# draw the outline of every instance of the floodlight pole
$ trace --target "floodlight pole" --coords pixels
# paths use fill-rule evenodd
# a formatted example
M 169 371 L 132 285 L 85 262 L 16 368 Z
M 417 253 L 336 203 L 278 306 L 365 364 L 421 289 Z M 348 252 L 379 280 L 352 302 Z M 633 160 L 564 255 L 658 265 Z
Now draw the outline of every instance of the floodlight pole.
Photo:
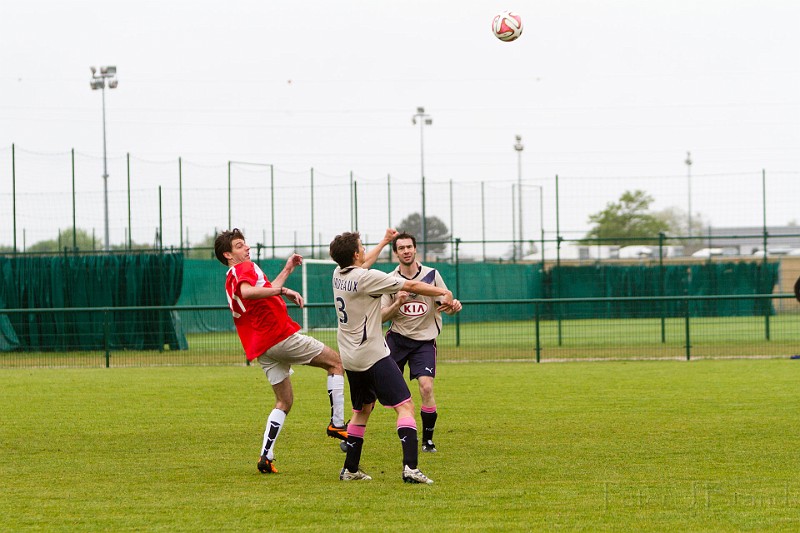
M 420 132 L 420 150 L 421 172 L 421 198 L 422 202 L 421 217 L 421 226 L 422 234 L 421 238 L 422 260 L 426 261 L 427 237 L 426 206 L 425 175 L 424 164 L 424 125 L 432 125 L 432 117 L 425 113 L 424 107 L 417 107 L 417 113 L 412 118 L 412 124 L 416 125 L 419 118 Z
M 108 89 L 113 89 L 117 87 L 119 81 L 115 78 L 116 74 L 116 66 L 101 66 L 99 70 L 99 75 L 96 67 L 90 67 L 92 74 L 92 78 L 90 85 L 92 90 L 100 89 L 102 97 L 102 114 L 103 136 L 103 171 L 104 201 L 104 249 L 107 253 L 110 249 L 109 222 L 108 189 L 107 153 L 106 134 L 105 92 L 106 80 L 108 80 Z

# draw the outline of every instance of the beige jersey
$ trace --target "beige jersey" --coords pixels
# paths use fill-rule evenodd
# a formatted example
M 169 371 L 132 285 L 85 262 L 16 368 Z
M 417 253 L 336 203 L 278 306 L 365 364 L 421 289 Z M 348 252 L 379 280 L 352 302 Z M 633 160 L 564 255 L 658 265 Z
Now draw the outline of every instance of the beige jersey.
M 410 293 L 406 302 L 402 304 L 392 320 L 390 330 L 415 340 L 431 340 L 436 338 L 442 329 L 442 320 L 441 313 L 437 310 L 439 297 L 424 296 Z M 399 266 L 391 273 L 401 280 L 410 279 L 445 289 L 448 289 L 437 270 L 431 268 L 418 263 L 419 269 L 416 275 L 412 278 L 405 278 L 400 272 Z M 395 294 L 382 296 L 382 306 L 390 306 L 394 300 Z
M 370 270 L 359 267 L 352 266 L 342 269 L 338 266 L 333 273 L 333 287 L 334 299 L 338 320 L 337 336 L 338 346 L 344 369 L 358 371 L 367 370 L 378 361 L 389 354 L 382 332 L 381 311 L 381 295 L 401 291 L 404 281 L 396 277 L 377 270 Z

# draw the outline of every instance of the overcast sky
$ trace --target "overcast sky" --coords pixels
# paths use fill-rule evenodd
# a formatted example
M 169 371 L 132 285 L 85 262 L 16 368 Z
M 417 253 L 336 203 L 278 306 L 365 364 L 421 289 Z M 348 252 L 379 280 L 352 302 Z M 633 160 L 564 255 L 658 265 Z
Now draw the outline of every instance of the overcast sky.
M 434 121 L 424 132 L 425 175 L 433 187 L 449 183 L 509 187 L 518 177 L 514 135 L 523 137 L 522 176 L 534 188 L 525 194 L 525 223 L 539 230 L 537 186 L 546 192 L 545 226 L 554 230 L 554 175 L 563 180 L 561 229 L 584 231 L 588 216 L 627 189 L 640 188 L 655 194 L 658 208 L 688 208 L 686 152 L 691 151 L 695 210 L 715 226 L 761 222 L 761 170 L 766 170 L 770 186 L 770 224 L 785 224 L 794 219 L 800 195 L 800 2 L 793 0 L 546 0 L 542 2 L 478 0 L 375 0 L 213 1 L 125 0 L 79 1 L 1 0 L 0 7 L 0 195 L 5 210 L 10 192 L 10 144 L 15 143 L 21 162 L 61 157 L 74 147 L 93 176 L 78 187 L 101 191 L 102 160 L 101 97 L 89 88 L 90 65 L 117 65 L 119 88 L 106 92 L 111 191 L 125 190 L 121 167 L 126 153 L 144 163 L 171 165 L 178 157 L 201 168 L 224 168 L 229 159 L 268 163 L 288 175 L 312 168 L 333 180 L 352 172 L 365 183 L 391 178 L 398 183 L 420 181 L 420 130 L 410 122 L 417 107 L 423 105 Z M 517 42 L 501 43 L 489 32 L 492 15 L 506 8 L 522 14 L 525 32 Z M 19 178 L 18 194 L 70 191 L 70 180 L 42 170 L 34 179 Z M 408 206 L 393 198 L 394 220 L 416 209 L 420 194 L 407 192 Z M 2 230 L 0 244 L 10 241 L 8 230 Z M 367 230 L 377 235 L 384 221 Z

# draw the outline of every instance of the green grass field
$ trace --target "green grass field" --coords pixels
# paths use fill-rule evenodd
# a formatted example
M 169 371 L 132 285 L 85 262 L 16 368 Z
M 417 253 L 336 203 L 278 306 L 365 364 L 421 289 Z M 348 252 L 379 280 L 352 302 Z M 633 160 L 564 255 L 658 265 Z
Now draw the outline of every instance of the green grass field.
M 420 468 L 436 481 L 432 486 L 407 486 L 400 481 L 400 451 L 391 411 L 376 410 L 367 431 L 362 467 L 376 479 L 369 482 L 342 483 L 337 476 L 345 455 L 324 433 L 328 412 L 323 372 L 301 366 L 293 377 L 297 399 L 276 447 L 278 475 L 260 475 L 255 468 L 263 427 L 274 399 L 261 370 L 250 367 L 196 367 L 80 369 L 7 369 L 0 371 L 2 409 L 0 471 L 0 530 L 81 531 L 338 531 L 497 531 L 554 529 L 596 531 L 797 531 L 800 527 L 800 438 L 798 360 L 771 360 L 592 362 L 560 364 L 440 364 L 437 394 L 440 413 L 436 442 L 440 453 L 421 456 Z

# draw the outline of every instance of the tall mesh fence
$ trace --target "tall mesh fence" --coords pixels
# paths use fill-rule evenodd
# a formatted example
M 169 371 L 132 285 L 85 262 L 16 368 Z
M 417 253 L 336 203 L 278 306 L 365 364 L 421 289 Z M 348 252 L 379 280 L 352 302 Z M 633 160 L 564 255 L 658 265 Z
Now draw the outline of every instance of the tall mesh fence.
M 716 229 L 730 227 L 747 228 L 749 235 L 766 227 L 796 227 L 799 171 L 755 169 L 732 174 L 681 176 L 500 176 L 489 173 L 481 181 L 463 181 L 456 175 L 426 177 L 424 188 L 419 176 L 329 174 L 323 169 L 305 168 L 293 169 L 277 168 L 267 163 L 224 161 L 208 166 L 179 158 L 155 161 L 131 155 L 108 158 L 108 216 L 109 242 L 112 247 L 140 246 L 186 248 L 206 244 L 215 231 L 233 226 L 245 229 L 249 241 L 261 244 L 269 255 L 284 257 L 293 249 L 303 250 L 310 257 L 327 258 L 327 243 L 341 231 L 360 230 L 366 242 L 377 242 L 386 226 L 396 226 L 412 213 L 421 213 L 424 199 L 426 216 L 441 219 L 452 239 L 459 238 L 461 259 L 492 260 L 500 258 L 518 260 L 525 256 L 557 258 L 559 245 L 584 239 L 591 226 L 589 218 L 628 191 L 643 190 L 653 198 L 652 212 L 669 212 L 675 230 L 668 243 L 685 245 L 689 252 L 714 245 Z M 102 244 L 105 229 L 102 158 L 76 152 L 42 153 L 4 146 L 0 151 L 0 248 L 23 251 L 42 241 L 57 240 L 70 229 L 84 230 Z M 769 236 L 771 246 L 800 249 L 800 228 L 792 237 Z M 445 242 L 434 255 L 436 259 L 452 259 L 453 243 Z M 762 244 L 748 241 L 740 251 L 751 253 Z M 63 247 L 71 247 L 71 242 L 58 242 Z

